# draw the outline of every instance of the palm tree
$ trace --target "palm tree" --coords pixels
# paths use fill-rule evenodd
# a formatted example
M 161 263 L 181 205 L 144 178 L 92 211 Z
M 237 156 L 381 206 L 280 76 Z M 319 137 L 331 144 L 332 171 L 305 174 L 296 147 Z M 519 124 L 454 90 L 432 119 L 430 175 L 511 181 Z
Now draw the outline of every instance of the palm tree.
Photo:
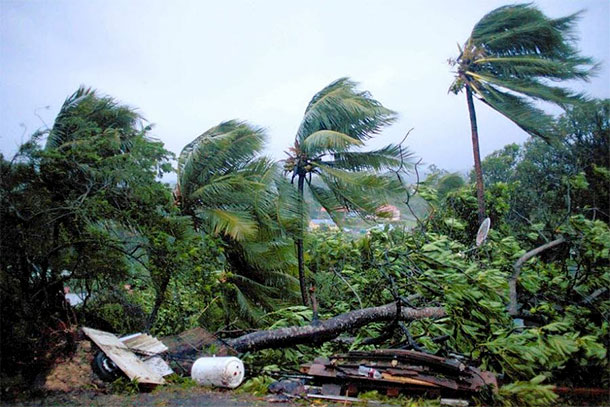
M 252 323 L 262 315 L 261 310 L 270 310 L 277 306 L 279 301 L 289 299 L 296 290 L 296 279 L 286 272 L 295 266 L 294 255 L 289 239 L 285 235 L 281 220 L 289 221 L 290 216 L 284 214 L 278 192 L 285 187 L 277 164 L 260 155 L 265 139 L 264 131 L 246 123 L 232 120 L 220 124 L 207 131 L 183 148 L 178 161 L 178 182 L 175 194 L 182 213 L 192 217 L 198 229 L 204 233 L 220 237 L 224 243 L 224 254 L 230 271 L 222 277 L 224 294 L 221 299 L 227 315 L 234 311 Z
M 304 271 L 303 246 L 305 223 L 304 190 L 306 184 L 312 196 L 327 212 L 336 223 L 341 224 L 341 216 L 346 211 L 354 212 L 364 217 L 373 214 L 388 201 L 388 196 L 400 189 L 400 184 L 393 178 L 382 176 L 376 172 L 389 167 L 398 166 L 406 156 L 399 146 L 391 145 L 372 151 L 361 151 L 364 142 L 378 133 L 382 128 L 395 120 L 395 113 L 384 107 L 367 92 L 358 92 L 355 83 L 345 77 L 333 82 L 315 95 L 307 107 L 302 121 L 298 129 L 293 147 L 288 152 L 289 158 L 285 160 L 285 172 L 292 174 L 292 181 L 297 180 L 297 210 L 300 220 L 295 231 L 300 288 L 303 304 L 308 304 Z
M 118 150 L 111 153 L 126 152 L 130 149 L 134 137 L 151 129 L 141 126 L 142 118 L 133 108 L 119 104 L 114 98 L 98 96 L 93 88 L 86 88 L 81 86 L 78 90 L 68 97 L 64 102 L 56 118 L 52 128 L 48 130 L 48 135 L 45 149 L 52 149 L 67 148 L 73 143 L 83 142 L 83 138 L 89 138 L 94 135 L 103 136 L 109 139 L 115 139 Z
M 579 55 L 574 45 L 575 36 L 573 31 L 580 13 L 557 19 L 548 18 L 532 4 L 519 4 L 500 7 L 487 14 L 477 23 L 456 60 L 450 60 L 450 64 L 457 65 L 457 75 L 449 90 L 456 94 L 465 88 L 470 120 L 477 189 L 479 220 L 485 218 L 485 205 L 476 116 L 473 100 L 473 94 L 481 101 L 511 120 L 530 135 L 550 140 L 553 117 L 535 106 L 535 101 L 550 102 L 562 107 L 582 101 L 583 95 L 561 87 L 552 86 L 550 82 L 575 79 L 588 80 L 596 67 L 591 59 Z

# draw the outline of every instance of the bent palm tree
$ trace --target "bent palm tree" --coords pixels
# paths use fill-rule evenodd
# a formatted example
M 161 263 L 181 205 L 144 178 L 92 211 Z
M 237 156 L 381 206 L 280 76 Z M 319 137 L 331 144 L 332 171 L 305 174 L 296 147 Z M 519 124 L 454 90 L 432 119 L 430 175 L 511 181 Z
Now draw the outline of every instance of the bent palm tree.
M 473 101 L 473 94 L 480 100 L 512 121 L 529 134 L 549 140 L 553 118 L 533 104 L 537 100 L 553 103 L 562 107 L 581 101 L 584 96 L 567 89 L 550 85 L 550 81 L 577 79 L 587 80 L 594 71 L 595 66 L 590 58 L 580 56 L 573 44 L 575 38 L 573 30 L 580 13 L 552 20 L 531 4 L 502 6 L 490 12 L 477 23 L 456 60 L 449 62 L 457 66 L 457 76 L 449 90 L 457 94 L 465 88 L 470 118 L 478 200 L 479 220 L 482 221 L 485 216 L 484 194 L 475 109 Z
M 83 138 L 90 138 L 94 135 L 114 139 L 117 150 L 112 153 L 128 151 L 132 144 L 134 136 L 139 135 L 149 130 L 149 127 L 141 127 L 142 118 L 135 110 L 120 104 L 111 97 L 102 97 L 97 95 L 94 89 L 81 87 L 65 100 L 56 118 L 52 128 L 48 132 L 48 136 L 45 149 L 56 149 L 69 147 L 73 143 L 83 142 Z
M 198 229 L 221 238 L 225 244 L 224 251 L 230 271 L 225 277 L 223 303 L 227 311 L 237 306 L 238 314 L 253 322 L 261 315 L 260 308 L 269 310 L 276 306 L 278 301 L 289 298 L 296 290 L 296 279 L 285 272 L 294 267 L 294 254 L 278 220 L 279 202 L 278 191 L 282 181 L 276 164 L 264 157 L 257 157 L 263 147 L 265 136 L 263 130 L 238 121 L 228 121 L 210 129 L 183 148 L 178 160 L 178 182 L 176 193 L 181 212 L 192 217 Z
M 304 198 L 304 188 L 306 183 L 312 196 L 327 212 L 336 224 L 341 222 L 341 213 L 347 210 L 364 216 L 373 214 L 382 206 L 388 202 L 388 196 L 400 189 L 400 184 L 390 177 L 380 176 L 377 172 L 389 167 L 398 166 L 406 156 L 399 146 L 391 145 L 372 151 L 359 151 L 365 141 L 377 134 L 382 128 L 395 120 L 395 113 L 384 107 L 367 92 L 357 92 L 355 83 L 345 77 L 333 82 L 314 96 L 307 107 L 302 121 L 297 132 L 294 145 L 288 152 L 289 157 L 285 162 L 285 171 L 292 173 L 292 180 L 297 179 L 299 221 L 295 236 L 302 302 L 308 304 L 304 272 L 303 243 L 305 219 Z M 317 178 L 316 182 L 312 180 L 313 175 Z

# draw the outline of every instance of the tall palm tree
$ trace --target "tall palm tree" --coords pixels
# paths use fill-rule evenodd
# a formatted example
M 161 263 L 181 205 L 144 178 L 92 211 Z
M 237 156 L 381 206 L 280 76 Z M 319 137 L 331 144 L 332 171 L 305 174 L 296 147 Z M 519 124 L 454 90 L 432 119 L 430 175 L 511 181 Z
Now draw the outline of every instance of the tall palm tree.
M 316 94 L 309 103 L 297 132 L 294 144 L 288 151 L 289 158 L 285 162 L 285 171 L 292 174 L 292 181 L 297 180 L 297 212 L 300 218 L 295 234 L 300 285 L 303 304 L 308 304 L 304 270 L 303 243 L 305 225 L 304 190 L 306 184 L 312 196 L 327 212 L 336 223 L 341 224 L 343 212 L 350 211 L 366 217 L 388 202 L 388 197 L 399 189 L 400 185 L 395 179 L 377 174 L 380 170 L 399 165 L 401 161 L 401 147 L 391 144 L 378 150 L 368 151 L 360 150 L 365 142 L 395 120 L 395 113 L 384 107 L 367 92 L 357 91 L 355 83 L 344 77 L 333 82 Z
M 224 252 L 230 272 L 223 278 L 224 295 L 221 299 L 227 313 L 237 311 L 239 315 L 251 322 L 256 321 L 262 314 L 262 310 L 270 310 L 277 306 L 278 302 L 290 298 L 296 290 L 296 279 L 286 272 L 295 267 L 293 250 L 280 221 L 289 222 L 290 216 L 284 214 L 279 196 L 280 189 L 286 189 L 277 164 L 266 158 L 259 156 L 265 140 L 264 130 L 232 119 L 210 129 L 183 148 L 178 161 L 178 181 L 176 197 L 182 213 L 191 216 L 200 231 L 220 237 L 224 243 Z
M 500 7 L 487 14 L 477 23 L 456 60 L 449 62 L 457 66 L 457 75 L 449 90 L 455 93 L 465 90 L 470 119 L 476 179 L 479 216 L 481 222 L 485 216 L 485 205 L 476 116 L 473 100 L 473 94 L 481 101 L 511 120 L 530 135 L 550 140 L 553 117 L 535 106 L 536 101 L 550 102 L 562 107 L 582 101 L 583 95 L 562 87 L 552 86 L 551 82 L 575 79 L 588 80 L 595 68 L 592 59 L 581 56 L 575 46 L 574 27 L 580 13 L 556 19 L 549 18 L 532 4 L 519 4 Z

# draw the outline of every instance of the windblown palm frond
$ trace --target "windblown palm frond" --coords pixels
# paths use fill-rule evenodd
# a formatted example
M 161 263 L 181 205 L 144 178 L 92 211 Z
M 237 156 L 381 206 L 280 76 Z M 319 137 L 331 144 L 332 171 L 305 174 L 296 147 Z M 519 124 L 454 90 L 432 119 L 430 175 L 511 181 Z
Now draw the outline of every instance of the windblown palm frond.
M 290 273 L 294 268 L 295 262 L 294 253 L 278 219 L 279 191 L 277 186 L 282 178 L 277 164 L 266 157 L 259 157 L 265 138 L 264 130 L 232 119 L 207 131 L 187 145 L 180 154 L 178 164 L 178 190 L 181 210 L 195 218 L 196 223 L 202 232 L 221 236 L 230 277 L 220 288 L 224 294 L 222 302 L 226 312 L 237 315 L 252 323 L 273 306 L 294 299 L 296 279 Z
M 384 107 L 367 92 L 359 92 L 356 88 L 357 84 L 346 78 L 340 78 L 329 85 L 313 97 L 307 107 L 302 121 L 297 133 L 297 142 L 300 143 L 320 130 L 328 130 L 340 133 L 353 139 L 363 142 L 379 132 L 382 128 L 395 120 L 395 113 Z
M 533 105 L 537 99 L 564 107 L 582 101 L 585 95 L 559 86 L 553 86 L 552 82 L 574 79 L 588 80 L 597 68 L 592 59 L 581 56 L 574 44 L 574 29 L 580 13 L 557 19 L 548 18 L 532 4 L 520 4 L 501 7 L 485 15 L 475 26 L 457 60 L 458 74 L 450 90 L 457 93 L 466 85 L 482 101 L 511 120 L 529 134 L 547 139 L 551 138 L 552 117 Z
M 108 137 L 117 137 L 119 152 L 127 152 L 131 147 L 132 137 L 137 133 L 136 126 L 142 119 L 139 114 L 129 107 L 120 104 L 111 97 L 100 97 L 90 88 L 81 87 L 67 98 L 60 109 L 53 126 L 49 131 L 46 145 L 46 149 L 64 148 L 73 143 L 80 141 L 93 135 Z
M 196 186 L 208 184 L 213 178 L 229 174 L 234 175 L 258 155 L 264 143 L 264 131 L 260 128 L 256 128 L 245 123 L 232 120 L 223 123 L 207 131 L 185 146 L 180 155 L 178 162 L 179 184 L 182 194 L 188 196 Z

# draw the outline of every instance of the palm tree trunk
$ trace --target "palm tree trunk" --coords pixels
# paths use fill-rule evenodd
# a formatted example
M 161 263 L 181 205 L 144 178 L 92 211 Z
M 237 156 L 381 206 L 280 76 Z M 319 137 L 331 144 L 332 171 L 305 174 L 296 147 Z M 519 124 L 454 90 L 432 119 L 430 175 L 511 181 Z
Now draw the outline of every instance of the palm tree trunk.
M 477 193 L 478 209 L 478 219 L 479 223 L 483 222 L 485 215 L 484 187 L 479 147 L 477 123 L 475 110 L 473 100 L 472 93 L 469 86 L 466 86 L 466 94 L 471 126 L 471 135 L 473 151 Z
M 295 242 L 297 250 L 298 269 L 300 288 L 302 300 L 304 306 L 308 306 L 308 299 L 306 287 L 304 267 L 303 242 L 304 236 L 304 229 L 303 224 L 305 216 L 304 211 L 304 190 L 305 174 L 298 174 L 298 207 L 300 222 L 298 229 L 298 235 Z

